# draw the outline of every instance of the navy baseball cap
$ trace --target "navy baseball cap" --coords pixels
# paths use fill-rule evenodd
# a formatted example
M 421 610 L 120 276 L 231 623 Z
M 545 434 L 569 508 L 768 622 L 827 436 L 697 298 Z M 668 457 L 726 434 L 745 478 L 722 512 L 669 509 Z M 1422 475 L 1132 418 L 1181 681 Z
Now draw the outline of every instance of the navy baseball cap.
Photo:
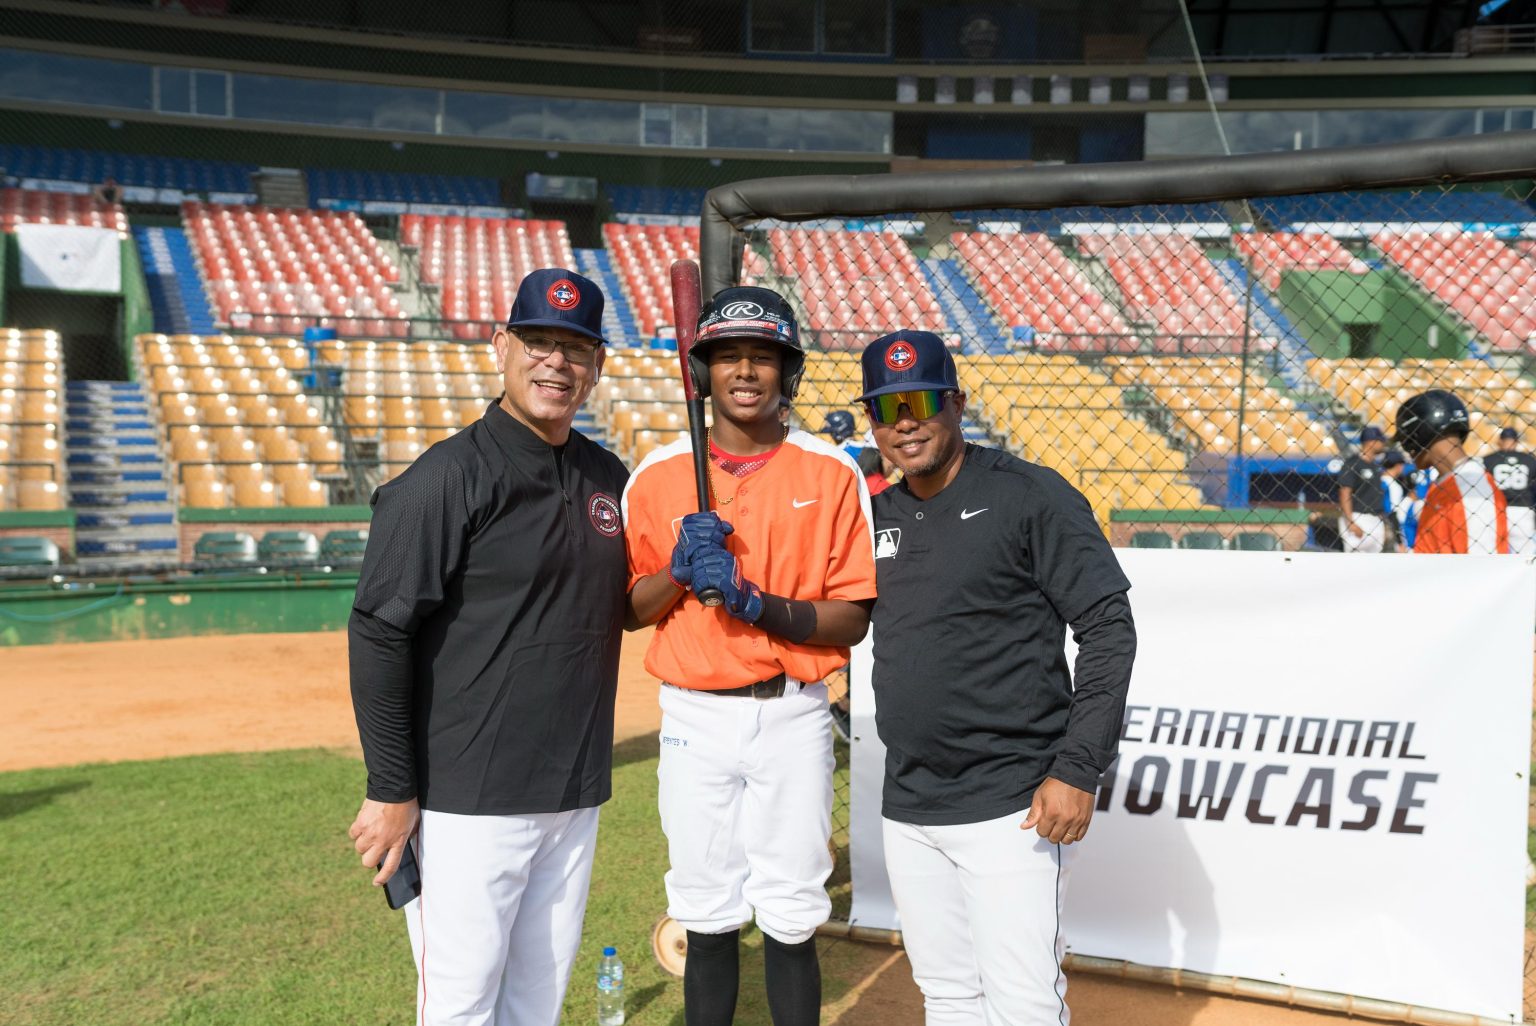
M 1387 435 L 1379 428 L 1374 426 L 1367 426 L 1361 432 L 1359 440 L 1361 444 L 1372 441 L 1376 441 L 1387 442 Z
M 1506 427 L 1500 430 L 1499 437 L 1500 440 L 1518 440 L 1520 436 L 1518 431 L 1512 427 Z
M 862 380 L 864 392 L 857 399 L 861 402 L 877 396 L 896 392 L 927 390 L 958 391 L 959 387 L 955 362 L 944 342 L 930 331 L 902 330 L 879 337 L 867 346 L 862 355 Z
M 1394 466 L 1405 464 L 1405 458 L 1402 452 L 1396 449 L 1391 449 L 1386 452 L 1382 461 L 1383 468 L 1390 468 Z
M 528 273 L 521 282 L 506 326 L 510 329 L 530 327 L 565 328 L 603 343 L 607 341 L 601 333 L 601 323 L 605 302 L 603 294 L 598 285 L 580 274 L 563 268 L 545 268 Z

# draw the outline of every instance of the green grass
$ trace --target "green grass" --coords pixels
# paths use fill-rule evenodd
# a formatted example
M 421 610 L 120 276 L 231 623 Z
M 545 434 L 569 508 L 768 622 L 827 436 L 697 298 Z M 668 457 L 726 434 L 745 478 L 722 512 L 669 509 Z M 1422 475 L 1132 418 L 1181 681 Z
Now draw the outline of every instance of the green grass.
M 363 766 L 352 757 L 325 751 L 293 751 L 49 769 L 0 775 L 0 900 L 6 937 L 0 951 L 1 1018 L 12 1024 L 198 1024 L 404 1023 L 411 1021 L 415 981 L 406 929 L 358 864 L 345 832 L 363 791 Z M 630 1023 L 681 1025 L 681 982 L 663 973 L 650 953 L 650 930 L 664 911 L 665 848 L 655 815 L 655 743 L 653 736 L 622 744 L 615 751 L 614 800 L 604 807 L 583 945 L 566 1000 L 565 1023 L 595 1022 L 593 980 L 601 946 L 614 943 L 626 962 Z M 872 960 L 857 945 L 822 942 L 827 1002 L 846 994 Z M 747 932 L 738 1023 L 765 1026 L 758 935 Z M 846 899 L 846 863 L 834 878 L 834 898 Z

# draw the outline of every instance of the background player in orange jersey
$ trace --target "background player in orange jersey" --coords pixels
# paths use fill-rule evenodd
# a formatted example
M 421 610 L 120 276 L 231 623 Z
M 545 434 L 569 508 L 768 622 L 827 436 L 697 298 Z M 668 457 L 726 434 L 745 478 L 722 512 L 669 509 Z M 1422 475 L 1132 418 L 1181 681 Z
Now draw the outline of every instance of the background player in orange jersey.
M 1506 553 L 1510 552 L 1505 498 L 1482 462 L 1469 456 L 1463 447 L 1470 430 L 1468 409 L 1452 392 L 1435 389 L 1416 395 L 1401 405 L 1396 416 L 1396 438 L 1416 467 L 1432 467 L 1438 476 L 1426 495 L 1413 548 L 1414 553 Z
M 704 307 L 690 360 L 699 391 L 711 399 L 710 476 L 715 512 L 692 513 L 695 492 L 687 438 L 653 452 L 636 469 L 622 498 L 631 571 L 630 626 L 658 624 L 646 658 L 646 669 L 663 681 L 659 809 L 672 863 L 666 879 L 670 915 L 689 931 L 684 991 L 687 1026 L 727 1026 L 738 1000 L 738 930 L 754 917 L 764 935 L 765 983 L 775 1026 L 810 1026 L 819 1020 L 821 983 L 813 932 L 828 918 L 833 751 L 824 677 L 848 662 L 849 647 L 864 637 L 875 589 L 871 518 L 862 476 L 850 456 L 815 436 L 780 423 L 780 397 L 792 398 L 805 363 L 793 314 L 777 292 L 741 286 L 724 290 Z M 723 592 L 724 606 L 705 608 L 695 594 L 710 587 Z

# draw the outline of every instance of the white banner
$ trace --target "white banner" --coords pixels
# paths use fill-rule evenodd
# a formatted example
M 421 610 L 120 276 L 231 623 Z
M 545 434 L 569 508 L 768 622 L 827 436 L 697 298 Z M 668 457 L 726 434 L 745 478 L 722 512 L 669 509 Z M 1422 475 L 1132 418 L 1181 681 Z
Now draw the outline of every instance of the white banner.
M 42 224 L 19 224 L 15 229 L 21 262 L 20 277 L 24 287 L 93 292 L 121 292 L 121 241 L 116 230 L 84 226 Z
M 1138 626 L 1139 648 L 1119 760 L 1103 782 L 1089 838 L 1074 854 L 1063 925 L 1071 951 L 1520 1021 L 1536 569 L 1514 557 L 1342 557 L 1330 554 L 1120 550 Z M 854 919 L 864 925 L 896 927 L 878 850 L 879 745 L 874 736 L 867 647 L 854 663 L 853 833 Z

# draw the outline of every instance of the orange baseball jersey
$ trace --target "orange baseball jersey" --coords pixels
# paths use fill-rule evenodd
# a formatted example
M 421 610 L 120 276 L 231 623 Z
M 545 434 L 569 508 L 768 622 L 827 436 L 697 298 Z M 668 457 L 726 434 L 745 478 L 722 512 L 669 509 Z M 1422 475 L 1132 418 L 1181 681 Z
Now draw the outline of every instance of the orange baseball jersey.
M 796 600 L 868 600 L 876 597 L 872 518 L 863 476 L 850 456 L 810 434 L 793 430 L 765 465 L 741 479 L 714 468 L 716 511 L 734 527 L 726 546 L 738 559 L 742 575 L 768 593 Z M 802 681 L 817 682 L 849 660 L 847 648 L 793 643 L 735 619 L 722 609 L 704 607 L 690 590 L 659 622 L 644 661 L 647 671 L 667 683 L 698 690 L 719 690 L 769 679 L 782 672 Z M 630 586 L 669 565 L 681 517 L 697 509 L 690 441 L 684 438 L 652 452 L 638 465 L 623 493 L 622 504 L 631 575 Z
M 1489 553 L 1510 553 L 1506 500 L 1481 462 L 1468 457 L 1449 475 L 1441 477 L 1428 490 L 1420 517 L 1413 551 L 1417 553 Z

